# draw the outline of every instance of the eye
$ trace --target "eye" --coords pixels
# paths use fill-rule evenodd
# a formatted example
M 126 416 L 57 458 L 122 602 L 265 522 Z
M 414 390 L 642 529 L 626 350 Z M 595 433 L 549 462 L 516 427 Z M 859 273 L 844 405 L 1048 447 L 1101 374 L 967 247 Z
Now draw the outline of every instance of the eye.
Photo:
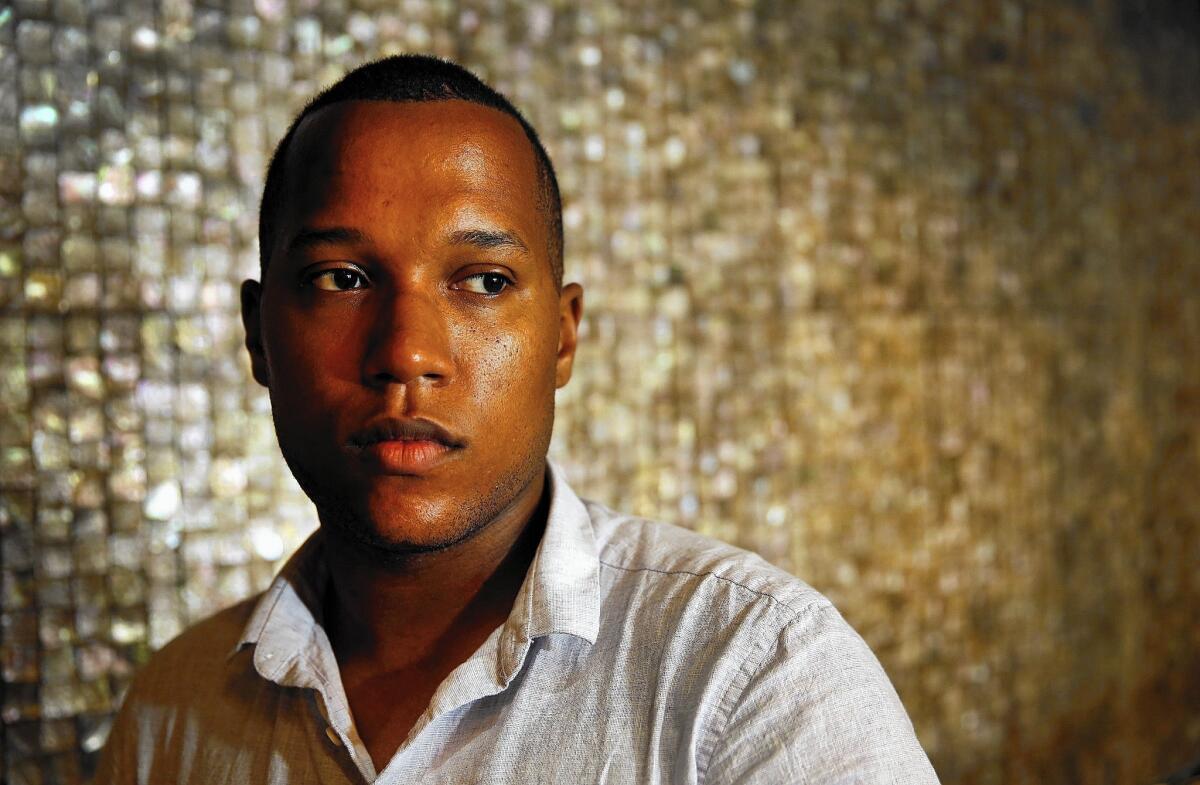
M 494 272 L 485 272 L 469 276 L 460 283 L 461 288 L 474 293 L 492 296 L 499 294 L 505 288 L 513 283 L 509 278 L 502 274 Z
M 359 271 L 349 268 L 334 268 L 317 272 L 307 279 L 307 283 L 322 291 L 346 291 L 367 288 L 367 281 L 365 275 Z

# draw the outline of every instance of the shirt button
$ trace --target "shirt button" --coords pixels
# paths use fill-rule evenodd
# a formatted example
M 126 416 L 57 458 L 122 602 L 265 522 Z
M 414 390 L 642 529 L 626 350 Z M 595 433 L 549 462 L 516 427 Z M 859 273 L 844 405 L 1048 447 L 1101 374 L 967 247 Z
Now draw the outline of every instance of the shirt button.
M 332 743 L 336 746 L 340 746 L 341 742 L 339 737 L 335 730 L 331 727 L 327 726 L 325 730 L 327 736 L 331 743 Z

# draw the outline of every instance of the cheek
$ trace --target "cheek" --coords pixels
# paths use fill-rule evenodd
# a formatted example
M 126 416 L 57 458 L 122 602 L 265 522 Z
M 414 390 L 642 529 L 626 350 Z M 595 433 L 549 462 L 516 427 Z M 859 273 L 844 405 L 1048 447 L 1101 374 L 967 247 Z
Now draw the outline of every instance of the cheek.
M 554 361 L 557 343 L 548 343 L 540 334 L 521 331 L 515 331 L 498 334 L 484 334 L 483 340 L 473 341 L 473 348 L 469 355 L 459 355 L 460 369 L 474 379 L 470 386 L 482 412 L 489 419 L 508 419 L 508 429 L 532 418 L 540 402 L 553 401 L 554 385 Z
M 338 377 L 354 360 L 353 348 L 358 344 L 353 335 L 354 319 L 312 321 L 284 308 L 275 314 L 265 314 L 264 342 L 269 368 L 273 378 L 283 381 L 290 380 L 310 384 Z
M 493 400 L 499 395 L 509 394 L 522 383 L 521 369 L 527 365 L 530 353 L 528 344 L 515 334 L 489 334 L 485 330 L 478 338 L 470 343 L 470 350 L 462 352 L 455 359 L 460 374 L 475 380 L 470 386 L 475 397 Z

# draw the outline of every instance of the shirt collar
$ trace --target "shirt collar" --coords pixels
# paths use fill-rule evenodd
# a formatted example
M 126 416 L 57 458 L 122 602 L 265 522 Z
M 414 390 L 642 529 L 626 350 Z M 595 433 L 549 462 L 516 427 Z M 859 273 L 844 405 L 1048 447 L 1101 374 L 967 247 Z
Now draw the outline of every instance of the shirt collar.
M 598 635 L 600 611 L 599 560 L 594 531 L 589 514 L 583 502 L 569 486 L 560 468 L 548 461 L 548 475 L 551 499 L 542 540 L 517 598 L 508 625 L 520 624 L 525 638 L 530 639 L 553 633 L 571 634 L 594 644 Z
M 509 617 L 501 630 L 500 671 L 510 673 L 518 666 L 529 640 L 553 633 L 569 634 L 594 644 L 598 635 L 600 610 L 599 561 L 594 531 L 585 505 L 568 484 L 559 466 L 547 461 L 547 476 L 551 497 L 543 536 Z M 319 529 L 296 551 L 258 601 L 233 654 L 250 645 L 255 645 L 254 665 L 264 678 L 288 686 L 317 687 L 337 668 L 321 620 L 322 600 L 328 581 L 321 538 Z

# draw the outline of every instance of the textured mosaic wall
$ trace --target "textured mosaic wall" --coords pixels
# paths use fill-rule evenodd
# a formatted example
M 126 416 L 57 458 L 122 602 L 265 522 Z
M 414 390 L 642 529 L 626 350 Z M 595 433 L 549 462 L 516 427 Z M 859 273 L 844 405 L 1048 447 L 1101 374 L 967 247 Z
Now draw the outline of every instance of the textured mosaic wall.
M 567 203 L 568 273 L 587 287 L 586 342 L 575 379 L 561 397 L 554 452 L 587 495 L 754 548 L 828 593 L 880 654 L 913 716 L 920 736 L 946 783 L 1144 783 L 1200 754 L 1200 491 L 1200 25 L 1191 3 L 854 1 L 584 3 L 477 0 L 144 2 L 9 0 L 0 5 L 0 549 L 3 779 L 12 784 L 85 780 L 114 705 L 137 663 L 192 621 L 262 586 L 314 519 L 277 455 L 265 395 L 250 382 L 236 310 L 236 284 L 256 272 L 255 208 L 267 155 L 304 97 L 363 59 L 400 50 L 439 52 L 476 68 L 526 109 L 556 157 Z

